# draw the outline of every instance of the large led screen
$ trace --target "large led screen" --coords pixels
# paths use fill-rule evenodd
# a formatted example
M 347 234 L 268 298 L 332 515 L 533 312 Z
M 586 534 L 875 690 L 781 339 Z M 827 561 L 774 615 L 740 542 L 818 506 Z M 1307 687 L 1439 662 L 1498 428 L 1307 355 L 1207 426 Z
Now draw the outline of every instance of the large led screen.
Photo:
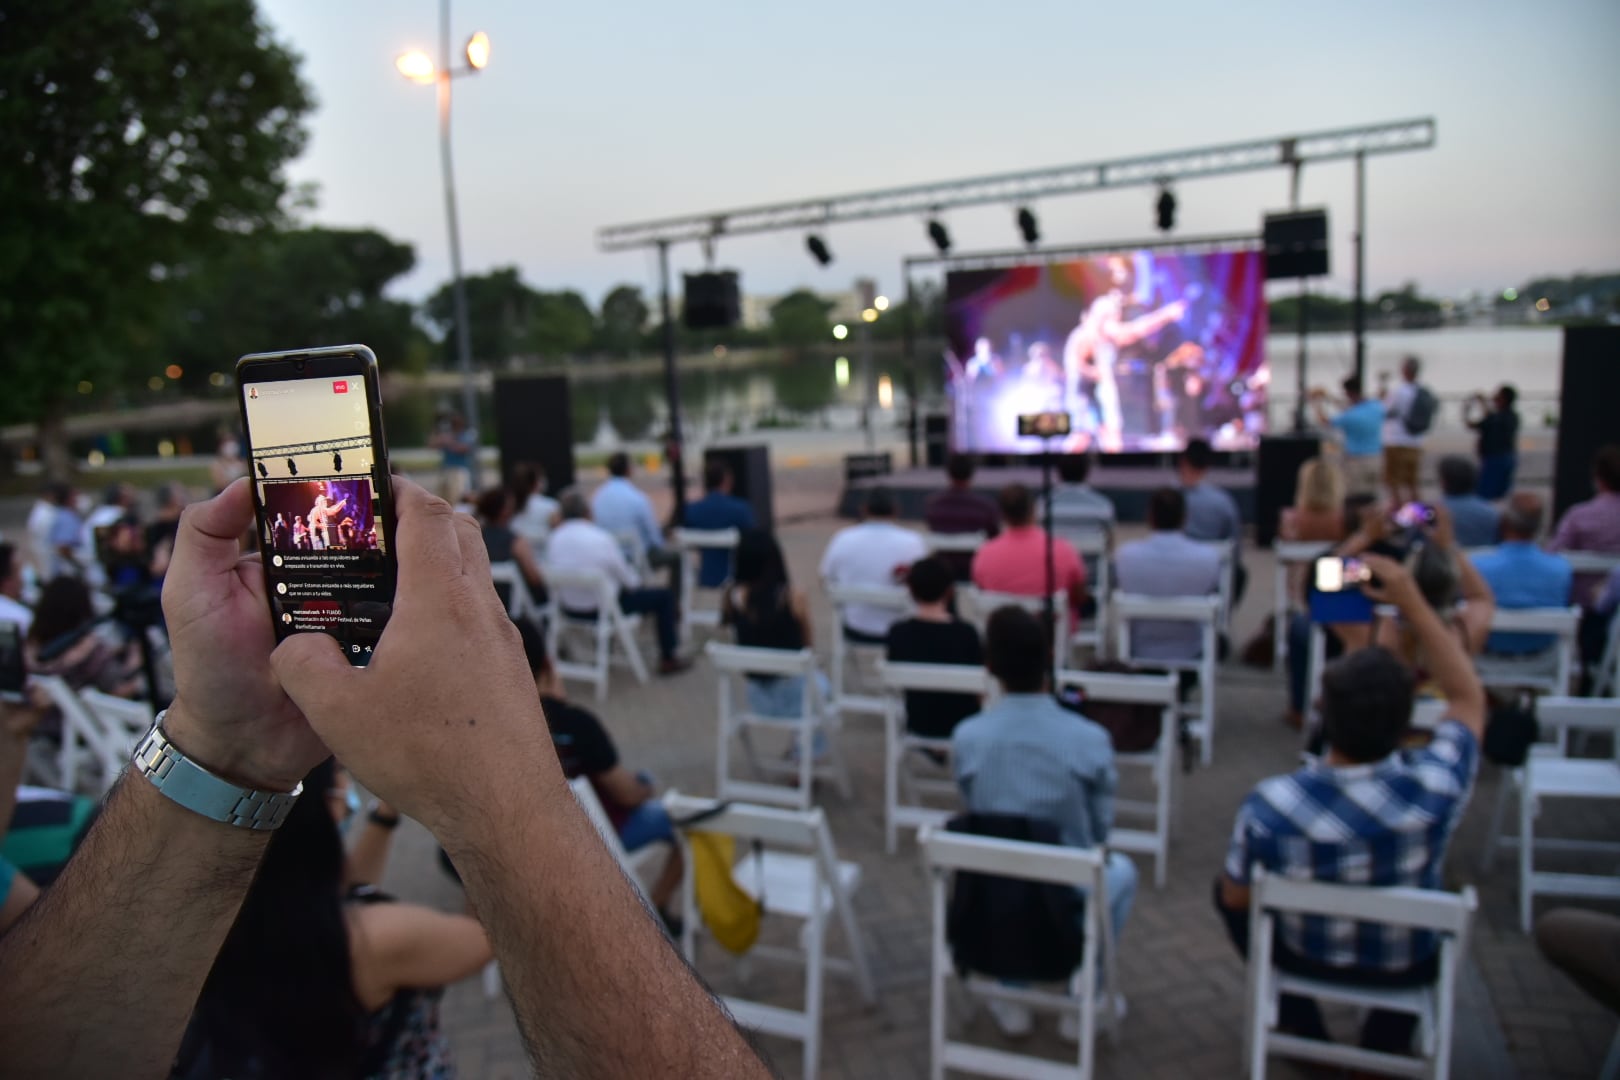
M 1267 327 L 1262 252 L 1250 250 L 1190 254 L 1139 250 L 1061 262 L 987 270 L 953 271 L 946 276 L 947 384 L 952 410 L 952 444 L 957 450 L 1024 454 L 1044 449 L 1040 439 L 1018 437 L 1018 415 L 1054 410 L 1070 414 L 1072 434 L 1051 449 L 1069 452 L 1172 451 L 1201 436 L 1221 450 L 1253 449 L 1265 425 L 1268 376 L 1264 350 Z

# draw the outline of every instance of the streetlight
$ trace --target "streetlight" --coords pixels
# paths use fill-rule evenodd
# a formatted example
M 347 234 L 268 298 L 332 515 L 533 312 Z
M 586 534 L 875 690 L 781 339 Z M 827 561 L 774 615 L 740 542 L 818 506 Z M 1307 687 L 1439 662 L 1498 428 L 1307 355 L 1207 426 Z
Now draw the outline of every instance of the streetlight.
M 466 66 L 452 67 L 450 48 L 450 0 L 441 0 L 439 60 L 437 64 L 422 50 L 413 50 L 396 57 L 396 67 L 402 76 L 421 85 L 432 83 L 436 86 L 443 182 L 452 273 L 452 297 L 457 344 L 458 367 L 462 376 L 463 408 L 469 430 L 476 432 L 478 425 L 477 394 L 473 378 L 469 322 L 463 272 L 450 136 L 451 80 L 459 76 L 475 74 L 487 66 L 491 52 L 490 38 L 482 31 L 475 32 L 466 42 L 463 51 Z M 472 483 L 476 491 L 479 476 L 478 451 L 475 445 L 471 458 Z

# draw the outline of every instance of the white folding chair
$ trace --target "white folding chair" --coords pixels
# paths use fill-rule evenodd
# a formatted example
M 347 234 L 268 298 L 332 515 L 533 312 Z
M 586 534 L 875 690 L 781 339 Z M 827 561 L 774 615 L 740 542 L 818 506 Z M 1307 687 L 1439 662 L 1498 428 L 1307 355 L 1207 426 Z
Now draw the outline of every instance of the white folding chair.
M 506 609 L 511 619 L 527 619 L 539 625 L 540 608 L 535 602 L 518 564 L 514 561 L 491 563 L 491 577 L 498 590 L 505 588 Z
M 641 623 L 640 616 L 625 614 L 620 610 L 617 585 L 598 570 L 565 570 L 546 565 L 541 569 L 548 585 L 547 623 L 548 651 L 558 677 L 589 682 L 595 687 L 595 696 L 598 703 L 606 698 L 615 641 L 623 651 L 625 660 L 639 683 L 647 683 L 649 674 L 635 637 Z M 593 618 L 570 615 L 561 605 L 560 596 L 565 589 L 594 592 L 597 598 Z M 593 648 L 591 663 L 585 664 L 563 660 L 560 649 L 564 636 L 570 633 L 587 636 Z
M 957 591 L 958 606 L 963 618 L 976 626 L 982 638 L 986 633 L 988 620 L 994 611 L 1004 606 L 1019 607 L 1039 617 L 1044 617 L 1046 608 L 1044 597 L 983 590 L 970 586 L 960 586 Z M 1068 594 L 1062 590 L 1052 593 L 1053 611 L 1057 626 L 1052 642 L 1052 663 L 1055 670 L 1065 668 L 1068 637 Z
M 1111 930 L 1104 873 L 1104 851 L 976 836 L 924 826 L 918 837 L 931 879 L 932 918 L 930 1035 L 930 1077 L 942 1080 L 948 1069 L 1016 1080 L 1089 1080 L 1093 1075 L 1098 995 L 1098 965 L 1103 965 L 1106 990 L 1116 991 Z M 1063 885 L 1087 890 L 1083 924 L 1084 942 L 1081 966 L 1070 981 L 1070 993 L 1004 985 L 996 980 L 970 974 L 963 983 L 971 998 L 998 1000 L 1060 1013 L 1078 1013 L 1080 1035 L 1075 1063 L 1070 1064 L 948 1039 L 947 984 L 954 967 L 946 926 L 949 878 L 960 871 L 1025 881 Z M 1108 1009 L 1104 1021 L 1112 1040 L 1117 1037 L 1118 1013 Z
M 1219 582 L 1217 594 L 1220 600 L 1219 615 L 1217 629 L 1224 634 L 1229 630 L 1232 611 L 1235 601 L 1236 556 L 1232 540 L 1200 540 L 1196 542 L 1216 554 L 1219 560 Z
M 878 674 L 888 694 L 885 728 L 885 839 L 887 853 L 895 854 L 899 829 L 944 823 L 955 811 L 922 805 L 921 798 L 926 794 L 956 800 L 957 790 L 953 779 L 916 777 L 908 767 L 915 753 L 932 752 L 948 759 L 951 749 L 951 738 L 931 738 L 915 734 L 908 729 L 905 696 L 907 691 L 958 693 L 982 698 L 994 693 L 996 682 L 983 667 L 926 663 L 895 663 L 879 662 Z
M 899 586 L 860 586 L 827 584 L 826 591 L 834 609 L 831 673 L 833 706 L 840 713 L 865 713 L 880 717 L 886 712 L 882 695 L 851 692 L 850 682 L 863 655 L 874 661 L 883 659 L 886 644 L 849 641 L 845 632 L 845 613 L 852 605 L 888 610 L 897 619 L 909 616 L 914 606 L 907 588 Z
M 680 528 L 675 531 L 673 542 L 680 553 L 680 568 L 682 587 L 681 639 L 688 643 L 698 628 L 715 629 L 721 625 L 721 613 L 718 597 L 713 607 L 699 606 L 697 602 L 700 591 L 698 576 L 701 562 L 707 552 L 718 551 L 733 553 L 738 545 L 739 533 L 738 529 L 704 530 Z M 725 585 L 718 588 L 701 590 L 723 595 Z
M 1578 629 L 1581 613 L 1578 607 L 1558 608 L 1512 609 L 1497 607 L 1492 616 L 1491 633 L 1518 633 L 1544 635 L 1555 639 L 1548 649 L 1525 656 L 1495 655 L 1487 652 L 1476 657 L 1475 666 L 1482 683 L 1488 688 L 1530 690 L 1553 695 L 1564 695 L 1571 691 L 1578 658 Z
M 646 545 L 638 532 L 632 529 L 613 531 L 614 538 L 618 544 L 628 564 L 644 579 L 651 575 L 651 566 Z
M 1620 691 L 1620 608 L 1610 620 L 1605 650 L 1594 674 L 1593 695 L 1600 697 L 1616 696 Z
M 823 699 L 813 652 L 808 649 L 793 651 L 737 646 L 710 641 L 705 648 L 719 675 L 719 715 L 716 769 L 718 796 L 809 810 L 813 800 L 813 780 L 821 776 L 832 780 L 846 799 L 851 796 L 850 776 L 836 742 L 837 716 Z M 799 678 L 803 685 L 798 716 L 761 716 L 749 707 L 745 682 L 750 678 Z M 796 781 L 790 785 L 738 779 L 731 775 L 733 737 L 741 741 L 746 760 L 756 774 L 793 776 Z M 760 756 L 754 745 L 753 732 L 762 728 L 790 735 L 787 760 Z M 817 762 L 818 735 L 824 742 L 825 765 Z
M 1620 878 L 1612 872 L 1613 862 L 1607 863 L 1610 872 L 1602 874 L 1560 873 L 1535 870 L 1535 850 L 1598 853 L 1610 856 L 1620 854 L 1620 843 L 1605 839 L 1536 837 L 1535 822 L 1544 801 L 1559 799 L 1620 800 L 1620 700 L 1545 696 L 1536 702 L 1536 716 L 1543 735 L 1552 734 L 1556 743 L 1534 745 L 1523 766 L 1502 777 L 1504 800 L 1509 786 L 1517 790 L 1519 801 L 1519 829 L 1517 838 L 1500 836 L 1500 806 L 1487 841 L 1486 862 L 1488 866 L 1497 847 L 1517 845 L 1519 853 L 1519 893 L 1521 928 L 1528 934 L 1532 921 L 1535 894 L 1620 899 Z M 1566 757 L 1571 732 L 1608 733 L 1611 737 L 1611 757 L 1605 758 Z
M 1066 523 L 1060 518 L 1054 523 L 1054 534 L 1071 544 L 1088 569 L 1088 592 L 1095 602 L 1096 610 L 1091 620 L 1082 619 L 1069 638 L 1070 653 L 1077 648 L 1091 648 L 1096 655 L 1103 655 L 1109 647 L 1108 628 L 1110 624 L 1112 581 L 1111 555 L 1112 539 L 1111 524 L 1100 519 L 1087 519 Z
M 821 1052 L 824 972 L 853 977 L 864 1002 L 876 1001 L 874 982 L 851 901 L 863 877 L 859 864 L 839 860 L 822 810 L 793 810 L 734 803 L 694 828 L 698 831 L 733 836 L 742 854 L 733 872 L 736 883 L 761 903 L 767 918 L 782 916 L 802 922 L 797 949 L 755 943 L 745 958 L 788 962 L 805 968 L 802 1011 L 728 995 L 721 999 L 738 1023 L 745 1028 L 802 1042 L 802 1076 L 817 1077 Z M 701 919 L 696 903 L 692 874 L 685 875 L 682 886 L 684 927 L 680 946 L 688 962 L 696 966 Z M 714 808 L 714 802 L 670 792 L 664 799 L 667 810 L 677 819 Z M 849 952 L 848 958 L 827 955 L 826 934 L 828 919 L 837 919 Z M 747 852 L 756 842 L 763 850 Z
M 1156 888 L 1163 888 L 1166 879 L 1174 794 L 1173 788 L 1177 750 L 1176 723 L 1180 708 L 1177 678 L 1170 674 L 1132 674 L 1061 670 L 1057 674 L 1057 689 L 1077 689 L 1087 702 L 1158 706 L 1162 712 L 1159 738 L 1153 749 L 1145 752 L 1114 754 L 1117 766 L 1147 768 L 1155 797 L 1150 801 L 1115 798 L 1116 815 L 1146 816 L 1151 820 L 1151 829 L 1113 827 L 1108 834 L 1108 847 L 1154 857 L 1154 880 Z
M 926 532 L 921 535 L 930 554 L 948 553 L 967 554 L 971 555 L 986 543 L 988 536 L 982 532 L 962 533 L 948 533 Z
M 60 745 L 55 764 L 57 780 L 63 790 L 86 793 L 98 796 L 109 790 L 122 771 L 135 747 L 154 721 L 150 708 L 141 702 L 123 702 L 119 709 L 107 705 L 99 712 L 59 676 L 33 675 L 30 682 L 41 688 L 61 715 Z M 139 730 L 132 740 L 127 736 L 128 728 L 138 724 Z M 81 774 L 87 764 L 94 769 L 93 779 Z M 98 693 L 98 697 L 113 701 L 123 701 Z
M 1191 671 L 1197 674 L 1199 700 L 1180 707 L 1181 715 L 1197 718 L 1189 722 L 1188 731 L 1200 740 L 1200 762 L 1207 766 L 1212 762 L 1216 719 L 1217 628 L 1221 603 L 1219 596 L 1201 596 L 1164 598 L 1119 592 L 1114 599 L 1117 640 L 1116 654 L 1127 663 L 1178 672 Z M 1196 659 L 1170 660 L 1137 656 L 1133 651 L 1131 626 L 1139 621 L 1188 623 L 1198 627 L 1201 639 L 1200 654 Z
M 1331 551 L 1333 544 L 1329 542 L 1307 541 L 1279 541 L 1274 544 L 1275 572 L 1273 607 L 1274 649 L 1273 670 L 1281 670 L 1286 653 L 1288 620 L 1293 609 L 1293 598 L 1290 591 L 1290 576 L 1294 568 L 1302 565 L 1309 567 L 1315 560 Z
M 1263 1080 L 1269 1054 L 1391 1075 L 1442 1080 L 1449 1076 L 1457 983 L 1478 898 L 1471 885 L 1458 894 L 1407 887 L 1378 888 L 1295 880 L 1270 874 L 1256 866 L 1251 887 L 1245 1062 L 1251 1080 Z M 1428 931 L 1439 937 L 1439 972 L 1434 984 L 1407 988 L 1374 988 L 1298 976 L 1277 969 L 1272 963 L 1274 926 L 1277 915 L 1310 916 Z M 1286 993 L 1363 1008 L 1404 1012 L 1418 1017 L 1420 1057 L 1407 1057 L 1278 1032 L 1279 996 Z

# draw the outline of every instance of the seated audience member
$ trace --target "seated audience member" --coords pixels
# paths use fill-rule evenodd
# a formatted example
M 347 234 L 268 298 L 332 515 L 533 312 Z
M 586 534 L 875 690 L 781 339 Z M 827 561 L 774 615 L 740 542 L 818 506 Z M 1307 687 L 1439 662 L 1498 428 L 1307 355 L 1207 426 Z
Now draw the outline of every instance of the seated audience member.
M 61 676 L 73 689 L 94 688 L 120 697 L 137 697 L 145 687 L 137 642 L 117 643 L 98 623 L 88 586 L 79 578 L 63 576 L 46 583 L 34 611 L 35 616 L 26 640 L 30 673 Z
M 734 478 L 731 468 L 722 460 L 711 460 L 704 467 L 704 497 L 686 506 L 683 523 L 688 529 L 714 531 L 731 529 L 744 530 L 755 528 L 756 523 L 752 505 L 733 494 Z M 702 549 L 697 583 L 700 587 L 713 589 L 723 586 L 732 573 L 732 553 L 717 549 Z
M 542 605 L 547 601 L 542 573 L 528 540 L 513 529 L 515 498 L 508 488 L 492 487 L 479 494 L 476 501 L 477 516 L 491 564 L 510 563 L 517 566 L 535 602 Z M 503 604 L 509 599 L 502 596 Z
M 612 454 L 608 461 L 609 478 L 597 488 L 590 501 L 592 520 L 617 539 L 628 558 L 634 551 L 627 545 L 633 542 L 644 552 L 649 566 L 655 568 L 677 566 L 678 554 L 666 547 L 663 532 L 657 522 L 650 498 L 630 481 L 631 465 L 629 456 L 622 451 Z
M 587 710 L 568 701 L 563 680 L 555 673 L 540 633 L 519 627 L 550 733 L 565 777 L 570 780 L 586 776 L 627 852 L 634 852 L 652 843 L 665 843 L 669 852 L 657 879 L 649 890 L 649 898 L 671 933 L 680 934 L 680 920 L 671 907 L 683 874 L 683 860 L 669 815 L 656 795 L 656 788 L 647 772 L 631 772 L 621 761 L 614 742 L 598 718 Z
M 618 587 L 619 608 L 627 614 L 651 614 L 655 618 L 661 659 L 659 670 L 664 675 L 686 670 L 691 664 L 677 656 L 678 636 L 675 599 L 670 589 L 644 586 L 638 573 L 629 565 L 615 537 L 591 520 L 589 506 L 579 492 L 568 492 L 560 501 L 561 522 L 548 539 L 546 562 L 556 572 L 597 571 Z M 595 618 L 598 594 L 580 586 L 558 586 L 558 601 L 565 614 L 580 618 Z
M 910 565 L 929 554 L 920 534 L 897 525 L 895 503 L 892 494 L 879 486 L 868 493 L 862 522 L 842 529 L 831 539 L 820 564 L 820 576 L 827 585 L 875 587 L 901 585 Z M 871 605 L 851 604 L 844 610 L 842 631 L 848 641 L 867 644 L 885 644 L 889 628 L 897 616 L 892 610 Z
M 1475 568 L 1491 590 L 1498 608 L 1506 610 L 1534 608 L 1564 608 L 1570 605 L 1574 574 L 1568 560 L 1559 554 L 1544 552 L 1535 544 L 1546 515 L 1541 496 L 1527 492 L 1513 493 L 1500 515 L 1501 542 L 1497 548 L 1474 559 Z M 1547 635 L 1515 633 L 1491 633 L 1484 647 L 1487 654 L 1520 655 L 1539 652 L 1555 645 L 1555 639 Z
M 145 528 L 146 549 L 148 553 L 150 578 L 160 584 L 165 577 L 171 557 L 181 515 L 190 501 L 190 495 L 185 486 L 177 482 L 169 482 L 159 486 L 157 508 L 152 520 Z
M 737 646 L 795 651 L 813 647 L 812 619 L 806 594 L 792 586 L 779 544 L 771 534 L 751 529 L 740 534 L 732 583 L 722 598 L 721 623 L 732 628 Z M 805 687 L 801 676 L 749 676 L 745 691 L 749 710 L 762 716 L 793 717 L 802 715 Z M 815 673 L 824 704 L 830 696 L 830 684 L 819 671 Z
M 1279 531 L 1283 540 L 1337 542 L 1346 536 L 1344 509 L 1346 495 L 1344 474 L 1332 461 L 1320 456 L 1305 461 L 1298 471 L 1294 504 L 1282 512 Z
M 1030 491 L 1022 484 L 1010 484 L 1002 489 L 998 499 L 1004 525 L 1002 534 L 988 542 L 975 553 L 972 566 L 972 581 L 980 590 L 1041 598 L 1047 591 L 1047 533 L 1034 522 L 1034 504 Z M 1074 547 L 1063 538 L 1054 538 L 1052 544 L 1054 574 L 1052 588 L 1068 597 L 1071 629 L 1088 607 L 1086 571 Z
M 64 576 L 83 577 L 91 563 L 85 558 L 85 523 L 78 507 L 78 494 L 70 484 L 58 483 L 56 487 L 57 512 L 52 520 L 49 538 L 49 578 Z
M 1100 527 L 1111 526 L 1116 520 L 1116 510 L 1109 497 L 1087 482 L 1092 462 L 1088 454 L 1067 454 L 1058 458 L 1057 469 L 1060 482 L 1052 494 L 1052 513 L 1055 530 L 1061 532 L 1066 525 L 1094 525 Z
M 1056 703 L 1047 680 L 1048 636 L 1038 617 L 1020 608 L 1009 606 L 996 610 L 988 620 L 986 634 L 987 666 L 1004 690 L 1001 699 L 957 725 L 952 736 L 953 770 L 966 807 L 972 813 L 1014 815 L 1055 825 L 1065 846 L 1096 849 L 1105 845 L 1113 822 L 1117 774 L 1111 740 L 1105 729 Z M 1138 882 L 1134 862 L 1121 852 L 1108 852 L 1106 868 L 1107 899 L 1115 944 L 1129 918 Z M 992 1015 L 1007 1035 L 1028 1033 L 1032 1021 L 1026 1008 L 1019 1005 L 992 1001 Z
M 954 535 L 979 533 L 988 538 L 995 536 L 999 528 L 999 516 L 995 503 L 972 489 L 975 466 L 973 456 L 956 451 L 949 456 L 946 466 L 948 485 L 946 489 L 931 496 L 926 503 L 924 517 L 927 529 L 932 533 Z M 971 572 L 972 554 L 963 552 L 948 552 L 942 554 L 958 580 L 966 580 Z
M 1496 544 L 1500 537 L 1499 511 L 1495 507 L 1477 494 L 1478 468 L 1471 459 L 1458 455 L 1443 457 L 1437 466 L 1442 492 L 1442 502 L 1451 515 L 1458 543 L 1465 548 L 1487 547 Z
M 1352 653 L 1325 669 L 1321 709 L 1327 752 L 1291 774 L 1262 780 L 1238 811 L 1224 869 L 1216 889 L 1216 906 L 1240 952 L 1248 954 L 1250 887 L 1254 865 L 1281 877 L 1346 885 L 1442 888 L 1446 845 L 1468 801 L 1477 768 L 1487 703 L 1471 658 L 1425 598 L 1410 573 L 1396 561 L 1370 553 L 1365 557 L 1380 585 L 1367 590 L 1376 600 L 1394 604 L 1417 638 L 1432 677 L 1448 705 L 1446 718 L 1423 749 L 1399 750 L 1412 713 L 1415 680 L 1409 667 L 1380 647 Z M 1438 951 L 1433 935 L 1392 927 L 1363 925 L 1346 920 L 1281 916 L 1273 945 L 1274 963 L 1284 971 L 1352 984 L 1389 987 L 1426 985 L 1437 977 Z M 1409 1054 L 1415 1017 L 1373 1009 L 1362 1031 L 1362 1046 L 1383 1052 Z M 1279 1023 L 1293 1034 L 1320 1040 L 1329 1037 L 1314 1000 L 1285 994 Z
M 271 836 L 262 865 L 203 989 L 179 1052 L 176 1076 L 449 1076 L 455 1068 L 438 1018 L 442 988 L 478 972 L 493 956 L 488 937 L 475 918 L 398 902 L 372 888 L 345 889 L 346 855 L 332 804 L 323 798 L 302 798 L 294 804 L 283 826 Z M 305 789 L 323 793 L 334 787 L 335 765 L 330 759 L 307 775 Z
M 1620 554 L 1620 444 L 1610 444 L 1598 449 L 1593 462 L 1593 476 L 1596 493 L 1592 498 L 1569 508 L 1563 516 L 1548 546 L 1551 550 Z M 1607 622 L 1592 610 L 1592 598 L 1603 585 L 1602 573 L 1583 573 L 1575 577 L 1575 593 L 1584 610 L 1579 632 L 1582 658 L 1588 664 L 1596 663 L 1602 655 L 1606 643 Z
M 1150 497 L 1148 511 L 1149 537 L 1122 545 L 1115 556 L 1117 580 L 1121 593 L 1161 598 L 1208 596 L 1219 592 L 1221 568 L 1218 552 L 1187 537 L 1182 531 L 1186 521 L 1187 505 L 1183 491 L 1173 488 L 1161 488 Z M 1202 634 L 1198 624 L 1134 619 L 1131 628 L 1131 650 L 1133 658 L 1140 661 L 1167 660 L 1188 661 L 1202 656 Z
M 558 515 L 558 502 L 544 494 L 546 476 L 543 468 L 537 464 L 524 462 L 513 466 L 507 486 L 514 500 L 511 530 L 528 542 L 532 550 L 542 550 Z
M 1229 541 L 1232 545 L 1233 575 L 1233 605 L 1240 603 L 1246 590 L 1247 572 L 1242 562 L 1243 523 L 1236 501 L 1229 492 L 1209 482 L 1207 478 L 1214 461 L 1213 448 L 1204 439 L 1192 439 L 1176 459 L 1178 479 L 1185 498 L 1186 519 L 1183 531 L 1188 538 L 1197 541 Z
M 906 581 L 915 606 L 913 615 L 894 624 L 889 630 L 886 657 L 891 662 L 968 665 L 977 667 L 983 663 L 983 651 L 976 627 L 952 614 L 950 607 L 954 579 L 949 567 L 936 555 L 913 563 Z M 912 690 L 906 692 L 906 726 L 912 733 L 931 738 L 948 738 L 961 720 L 979 710 L 979 695 Z
M 24 637 L 28 634 L 34 617 L 32 609 L 21 602 L 23 586 L 23 561 L 17 548 L 8 543 L 0 542 L 0 622 L 16 624 Z

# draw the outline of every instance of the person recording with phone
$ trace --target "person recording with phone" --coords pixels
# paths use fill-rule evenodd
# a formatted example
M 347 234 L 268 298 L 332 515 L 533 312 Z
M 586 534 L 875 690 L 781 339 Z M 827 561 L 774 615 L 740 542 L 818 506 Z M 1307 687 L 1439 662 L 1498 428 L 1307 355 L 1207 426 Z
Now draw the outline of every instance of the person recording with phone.
M 263 860 L 274 826 L 297 802 L 305 775 L 335 753 L 366 788 L 426 826 L 452 856 L 498 959 L 534 1071 L 559 1076 L 660 1074 L 765 1077 L 769 1072 L 718 1003 L 697 982 L 618 868 L 564 781 L 517 633 L 496 595 L 478 526 L 408 480 L 394 485 L 399 575 L 394 611 L 367 667 L 353 668 L 332 636 L 298 632 L 276 646 L 261 561 L 242 557 L 240 538 L 255 521 L 249 484 L 241 480 L 183 515 L 163 600 L 174 656 L 177 695 L 62 875 L 0 943 L 0 1060 L 18 1076 L 164 1075 L 171 1069 L 189 1016 Z M 181 769 L 206 791 L 233 791 L 255 809 L 248 820 L 172 789 L 146 769 L 153 760 Z

